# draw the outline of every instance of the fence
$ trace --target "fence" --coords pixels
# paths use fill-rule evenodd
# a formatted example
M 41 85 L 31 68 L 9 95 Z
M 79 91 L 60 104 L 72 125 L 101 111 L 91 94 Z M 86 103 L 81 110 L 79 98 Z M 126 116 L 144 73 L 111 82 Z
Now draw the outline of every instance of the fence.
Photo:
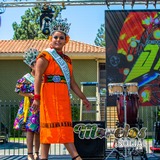
M 1 101 L 0 104 L 0 141 L 1 139 L 0 146 L 0 155 L 26 155 L 27 153 L 26 137 L 25 133 L 21 131 L 17 131 L 13 129 L 13 124 L 19 105 L 20 101 Z M 159 106 L 155 107 L 140 107 L 139 110 L 138 115 L 139 119 L 141 119 L 143 123 L 143 127 L 147 127 L 145 142 L 146 149 L 147 153 L 150 153 L 150 148 L 152 145 L 154 134 L 155 134 L 153 129 L 154 127 L 154 122 L 158 121 L 160 116 L 159 111 Z M 117 108 L 115 107 L 105 107 L 105 105 L 104 100 L 102 100 L 100 105 L 101 111 L 101 120 L 106 122 L 106 126 L 110 128 L 116 129 L 117 128 L 116 123 L 118 119 L 117 116 Z M 68 153 L 66 149 L 63 144 L 51 144 L 50 154 L 57 155 L 63 155 L 67 154 L 68 156 Z M 71 101 L 72 111 L 73 120 L 78 122 L 79 118 L 79 111 L 80 103 L 79 99 L 77 99 Z M 106 138 L 106 150 L 111 148 L 113 147 L 114 137 L 108 137 L 110 138 Z M 95 115 L 91 115 L 89 118 L 93 119 Z M 93 108 L 94 108 L 96 104 L 92 104 Z

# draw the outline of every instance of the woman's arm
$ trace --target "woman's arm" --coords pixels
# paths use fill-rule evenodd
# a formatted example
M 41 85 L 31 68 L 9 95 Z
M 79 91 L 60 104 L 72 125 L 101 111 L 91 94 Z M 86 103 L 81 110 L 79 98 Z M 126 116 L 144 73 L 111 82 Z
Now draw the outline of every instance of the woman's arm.
M 20 91 L 19 94 L 20 95 L 25 97 L 26 96 L 33 99 L 34 98 L 34 94 L 32 93 L 24 93 Z
M 43 74 L 45 71 L 48 65 L 48 61 L 43 57 L 42 57 L 38 58 L 38 59 L 36 63 L 35 75 L 34 88 L 34 95 L 38 95 L 39 96 L 40 94 L 42 79 Z M 40 105 L 40 99 L 34 99 L 32 106 L 33 106 L 35 110 L 38 110 Z
M 40 93 L 41 86 L 43 73 L 44 73 L 48 65 L 48 61 L 43 57 L 41 57 L 37 60 L 36 65 L 35 74 L 34 89 L 34 93 L 35 95 L 39 95 Z

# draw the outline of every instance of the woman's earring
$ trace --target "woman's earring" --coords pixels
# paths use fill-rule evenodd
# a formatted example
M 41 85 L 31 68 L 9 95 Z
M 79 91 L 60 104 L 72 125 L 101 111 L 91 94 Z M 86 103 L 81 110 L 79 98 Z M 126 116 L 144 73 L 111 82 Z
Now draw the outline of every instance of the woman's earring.
M 48 39 L 51 43 L 52 41 L 52 36 L 49 36 Z

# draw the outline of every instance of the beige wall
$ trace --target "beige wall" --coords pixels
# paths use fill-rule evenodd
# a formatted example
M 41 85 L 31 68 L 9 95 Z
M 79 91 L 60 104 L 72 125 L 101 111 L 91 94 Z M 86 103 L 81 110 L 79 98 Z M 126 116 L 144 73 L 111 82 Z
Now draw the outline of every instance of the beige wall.
M 16 81 L 29 71 L 30 73 L 30 68 L 21 60 L 1 60 L 0 63 L 0 100 L 20 100 L 21 98 L 21 96 L 20 96 L 14 92 Z M 96 65 L 97 65 L 95 60 L 73 60 L 74 75 L 77 82 L 80 87 L 80 82 L 85 81 L 96 81 L 97 79 L 97 70 Z
M 14 91 L 16 83 L 17 80 L 22 77 L 25 73 L 30 71 L 30 69 L 23 61 L 17 60 L 1 60 L 0 63 L 0 95 L 0 100 L 11 100 L 18 99 L 22 98 L 16 93 Z
M 97 80 L 97 62 L 94 60 L 73 60 L 73 68 L 74 76 L 76 81 L 79 86 L 80 88 L 81 86 L 80 82 L 96 82 Z M 94 96 L 96 92 L 95 91 L 95 87 L 94 87 L 88 86 L 90 87 L 84 87 L 84 92 L 86 95 L 87 96 Z

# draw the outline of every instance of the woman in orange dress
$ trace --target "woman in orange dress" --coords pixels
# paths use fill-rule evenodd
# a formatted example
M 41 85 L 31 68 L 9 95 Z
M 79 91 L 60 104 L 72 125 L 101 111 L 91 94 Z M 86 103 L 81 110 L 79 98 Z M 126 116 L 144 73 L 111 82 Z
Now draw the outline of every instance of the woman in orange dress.
M 41 154 L 41 160 L 48 160 L 48 155 L 50 144 L 55 143 L 61 143 L 65 145 L 71 156 L 73 160 L 81 160 L 81 158 L 78 154 L 76 149 L 74 145 L 74 137 L 72 124 L 72 120 L 70 100 L 69 90 L 72 89 L 77 96 L 82 99 L 86 109 L 90 109 L 91 105 L 82 92 L 75 81 L 72 68 L 72 64 L 71 60 L 68 56 L 63 53 L 63 47 L 67 42 L 69 38 L 67 34 L 70 25 L 60 18 L 59 20 L 53 21 L 50 27 L 51 35 L 51 43 L 49 48 L 41 52 L 38 56 L 36 64 L 35 79 L 35 92 L 33 106 L 36 110 L 40 105 L 40 132 Z M 41 84 L 42 75 L 43 77 L 43 83 Z M 61 25 L 62 22 L 65 26 Z

